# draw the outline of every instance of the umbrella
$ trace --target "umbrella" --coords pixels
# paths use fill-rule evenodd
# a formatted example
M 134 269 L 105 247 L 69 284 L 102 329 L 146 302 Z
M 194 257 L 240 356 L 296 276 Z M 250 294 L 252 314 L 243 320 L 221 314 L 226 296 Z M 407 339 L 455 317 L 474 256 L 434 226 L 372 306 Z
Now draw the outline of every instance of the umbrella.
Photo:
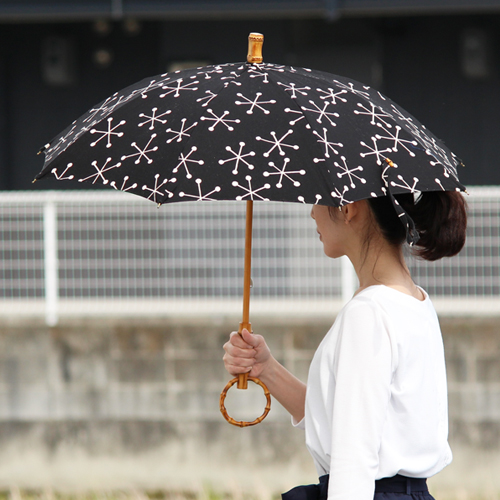
M 44 167 L 35 180 L 51 175 L 58 179 L 105 185 L 142 196 L 158 204 L 186 201 L 232 200 L 247 201 L 247 219 L 243 319 L 239 329 L 251 328 L 249 320 L 251 230 L 253 200 L 267 200 L 319 204 L 339 207 L 352 201 L 388 195 L 406 228 L 408 244 L 419 241 L 413 223 L 394 198 L 394 194 L 442 190 L 465 190 L 458 180 L 457 167 L 461 162 L 443 143 L 412 116 L 377 90 L 347 78 L 309 69 L 261 62 L 262 34 L 250 34 L 248 63 L 231 63 L 183 70 L 148 78 L 109 97 L 76 120 L 42 149 L 45 154 Z M 241 426 L 256 424 L 269 412 L 270 398 L 266 392 L 268 404 L 262 417 L 251 423 L 230 421 Z M 223 403 L 231 381 L 221 395 L 221 412 L 229 419 Z M 238 388 L 246 388 L 246 376 L 239 376 Z

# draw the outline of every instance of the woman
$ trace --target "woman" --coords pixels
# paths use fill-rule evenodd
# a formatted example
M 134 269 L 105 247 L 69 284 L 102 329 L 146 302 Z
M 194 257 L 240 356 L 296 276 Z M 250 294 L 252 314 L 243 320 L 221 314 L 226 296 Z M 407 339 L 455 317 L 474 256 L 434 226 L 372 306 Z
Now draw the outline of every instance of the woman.
M 373 500 L 388 500 L 388 495 L 396 495 L 398 500 L 428 496 L 425 479 L 437 473 L 452 461 L 448 440 L 446 376 L 442 338 L 436 313 L 426 292 L 414 283 L 404 259 L 402 247 L 408 234 L 388 196 L 354 202 L 338 209 L 316 205 L 311 210 L 326 256 L 336 258 L 345 255 L 351 260 L 359 280 L 359 287 L 354 296 L 344 307 L 317 350 L 311 364 L 307 386 L 276 361 L 262 336 L 243 331 L 241 336 L 234 331 L 225 345 L 224 364 L 230 374 L 247 373 L 262 380 L 276 399 L 290 412 L 294 426 L 305 429 L 307 445 L 320 477 L 320 485 L 298 487 L 283 495 L 285 499 Z M 428 261 L 457 254 L 465 243 L 466 204 L 459 192 L 425 192 L 416 200 L 412 194 L 396 195 L 398 203 L 413 220 L 420 236 L 414 253 Z

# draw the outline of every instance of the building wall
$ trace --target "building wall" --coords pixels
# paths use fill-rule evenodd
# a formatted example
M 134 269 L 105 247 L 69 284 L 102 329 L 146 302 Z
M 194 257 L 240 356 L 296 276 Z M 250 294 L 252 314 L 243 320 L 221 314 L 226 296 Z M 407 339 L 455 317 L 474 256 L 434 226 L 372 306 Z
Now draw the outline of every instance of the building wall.
M 28 320 L 5 321 L 0 328 L 0 488 L 15 484 L 26 487 L 87 488 L 115 488 L 136 487 L 178 489 L 188 482 L 191 486 L 211 483 L 222 489 L 240 488 L 276 492 L 302 482 L 315 481 L 315 472 L 303 442 L 303 432 L 292 428 L 285 410 L 275 401 L 267 419 L 258 426 L 241 429 L 227 424 L 219 413 L 219 394 L 229 378 L 222 364 L 223 345 L 229 332 L 237 326 L 238 318 L 209 318 L 201 320 L 137 319 L 124 321 L 81 318 L 65 322 L 54 328 Z M 438 491 L 462 488 L 483 492 L 486 487 L 500 492 L 500 479 L 494 471 L 500 464 L 500 329 L 497 319 L 454 319 L 442 318 L 449 382 L 450 438 L 455 455 L 455 462 L 433 480 Z M 315 348 L 329 327 L 326 321 L 255 318 L 253 322 L 254 331 L 265 332 L 270 348 L 282 363 L 304 380 Z M 262 412 L 265 402 L 260 388 L 251 384 L 248 391 L 230 390 L 225 404 L 233 418 L 253 420 Z

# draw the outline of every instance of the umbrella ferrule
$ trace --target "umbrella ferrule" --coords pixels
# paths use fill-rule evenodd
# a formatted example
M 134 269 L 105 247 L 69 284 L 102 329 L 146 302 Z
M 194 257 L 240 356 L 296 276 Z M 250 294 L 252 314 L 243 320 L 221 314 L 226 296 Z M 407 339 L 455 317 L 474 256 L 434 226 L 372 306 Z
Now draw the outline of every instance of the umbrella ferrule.
M 257 33 L 250 33 L 248 40 L 248 47 L 247 62 L 252 63 L 259 64 L 263 62 L 262 50 L 264 38 L 264 35 Z

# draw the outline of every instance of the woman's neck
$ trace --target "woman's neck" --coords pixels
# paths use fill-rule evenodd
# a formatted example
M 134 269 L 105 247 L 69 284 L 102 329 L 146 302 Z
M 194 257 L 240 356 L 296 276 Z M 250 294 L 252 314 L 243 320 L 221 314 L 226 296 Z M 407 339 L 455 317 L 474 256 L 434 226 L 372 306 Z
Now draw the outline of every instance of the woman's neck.
M 373 285 L 384 285 L 395 289 L 401 292 L 412 296 L 420 300 L 424 300 L 424 294 L 414 283 L 405 261 L 401 247 L 395 247 L 379 239 L 370 243 L 369 249 L 359 252 L 357 256 L 352 258 L 349 256 L 354 267 L 360 284 L 357 293 Z

